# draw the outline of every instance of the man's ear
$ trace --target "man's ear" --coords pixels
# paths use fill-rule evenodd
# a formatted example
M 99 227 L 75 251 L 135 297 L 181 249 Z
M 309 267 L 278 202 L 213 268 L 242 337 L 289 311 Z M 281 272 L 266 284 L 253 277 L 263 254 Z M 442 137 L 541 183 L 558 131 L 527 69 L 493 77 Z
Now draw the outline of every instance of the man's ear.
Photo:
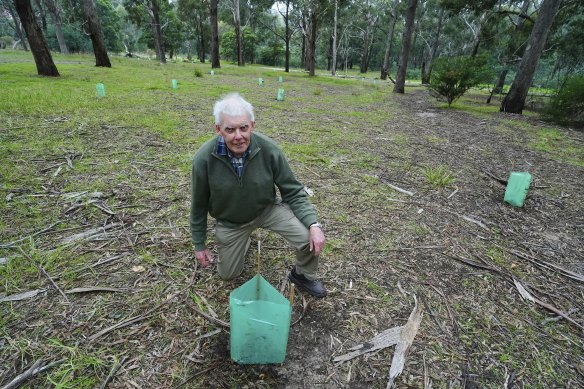
M 215 124 L 215 129 L 217 134 L 220 134 L 221 129 L 220 125 Z
M 255 129 L 256 123 L 255 121 L 252 121 L 250 122 L 251 130 Z

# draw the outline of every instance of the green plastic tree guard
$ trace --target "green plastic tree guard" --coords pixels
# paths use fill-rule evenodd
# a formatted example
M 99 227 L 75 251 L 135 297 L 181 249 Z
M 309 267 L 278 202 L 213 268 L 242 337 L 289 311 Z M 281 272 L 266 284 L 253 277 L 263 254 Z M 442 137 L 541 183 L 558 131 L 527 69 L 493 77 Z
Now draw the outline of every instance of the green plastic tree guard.
M 264 82 L 263 78 L 260 78 L 258 79 L 258 83 L 261 87 L 264 83 Z
M 105 87 L 103 83 L 97 83 L 96 86 L 97 96 L 100 97 L 105 97 Z
M 292 309 L 288 300 L 283 296 L 259 274 L 230 293 L 230 348 L 232 361 L 242 364 L 281 364 L 285 359 Z
M 284 90 L 283 88 L 279 88 L 277 91 L 277 100 L 279 101 L 283 101 L 284 99 Z
M 281 76 L 278 77 L 278 82 L 282 83 L 283 81 L 283 77 Z
M 529 172 L 511 172 L 507 185 L 504 197 L 504 201 L 515 207 L 522 207 L 528 191 L 532 178 Z
M 178 83 L 176 79 L 172 79 L 172 89 L 177 89 L 178 87 Z

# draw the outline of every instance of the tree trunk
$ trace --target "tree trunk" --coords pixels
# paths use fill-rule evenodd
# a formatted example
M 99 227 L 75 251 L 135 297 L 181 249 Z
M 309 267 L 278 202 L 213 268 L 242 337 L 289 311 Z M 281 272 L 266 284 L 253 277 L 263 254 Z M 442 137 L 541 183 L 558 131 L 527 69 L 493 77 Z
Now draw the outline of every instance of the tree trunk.
M 38 18 L 40 18 L 41 24 L 41 28 L 43 32 L 44 35 L 47 35 L 47 25 L 46 14 L 45 10 L 42 5 L 41 0 L 35 0 L 36 5 L 38 10 Z
M 411 38 L 413 31 L 415 15 L 417 4 L 417 0 L 409 0 L 406 16 L 406 22 L 402 42 L 402 48 L 398 64 L 398 68 L 396 77 L 396 81 L 393 92 L 398 93 L 404 93 L 407 66 L 410 47 Z
M 219 41 L 217 8 L 218 0 L 210 0 L 210 19 L 212 39 L 211 40 L 211 65 L 213 69 L 220 68 L 219 45 Z
M 43 35 L 42 32 L 35 19 L 30 0 L 14 0 L 15 7 L 25 31 L 36 65 L 38 74 L 46 76 L 60 76 L 54 63 L 50 52 Z
M 332 76 L 336 76 L 337 58 L 337 36 L 338 14 L 338 0 L 335 0 L 334 23 L 333 32 L 332 53 L 332 57 L 331 72 Z
M 25 32 L 20 19 L 17 14 L 13 3 L 7 2 L 6 6 L 14 23 L 14 29 L 19 40 L 13 44 L 13 50 L 19 42 L 22 46 L 24 51 L 29 51 L 28 49 Z
M 66 43 L 62 29 L 61 11 L 54 0 L 44 0 L 55 27 L 55 34 L 59 44 L 61 54 L 69 54 L 68 48 Z
M 240 14 L 240 0 L 233 0 L 233 8 L 232 10 L 233 14 L 235 31 L 236 39 L 236 47 L 237 61 L 239 67 L 244 65 L 242 37 L 241 25 Z
M 490 104 L 492 97 L 496 92 L 496 94 L 500 94 L 502 93 L 506 78 L 509 69 L 510 68 L 506 67 L 500 72 L 497 82 L 494 87 L 486 101 L 487 104 Z
M 153 30 L 153 34 L 157 58 L 161 64 L 166 64 L 165 50 L 160 23 L 159 8 L 158 0 L 150 0 L 148 6 L 148 12 L 150 17 Z
M 287 0 L 286 3 L 286 12 L 284 17 L 285 25 L 285 72 L 289 73 L 290 61 L 290 48 L 291 32 L 289 22 L 289 13 L 290 1 L 292 0 Z
M 432 67 L 433 60 L 436 56 L 439 44 L 441 32 L 442 25 L 444 17 L 444 10 L 445 9 L 441 8 L 439 14 L 439 19 L 437 28 L 437 32 L 431 49 L 430 55 L 426 64 L 421 68 L 423 69 L 422 76 L 422 84 L 428 84 L 430 83 Z
M 309 31 L 310 38 L 308 48 L 308 56 L 307 61 L 309 76 L 315 76 L 316 58 L 316 47 L 317 29 L 317 25 L 316 0 L 311 0 L 310 19 L 310 33 Z
M 523 109 L 536 67 L 546 42 L 548 33 L 552 25 L 562 0 L 544 0 L 540 9 L 539 14 L 529 38 L 525 52 L 523 56 L 516 76 L 507 95 L 504 99 L 500 108 L 501 112 L 517 113 L 521 114 Z
M 399 4 L 399 0 L 394 0 L 391 16 L 391 21 L 386 40 L 386 48 L 382 67 L 381 72 L 380 79 L 387 80 L 389 73 L 390 63 L 389 59 L 392 46 L 393 37 L 394 33 L 394 28 L 396 23 L 397 17 L 396 18 L 397 7 Z
M 104 41 L 100 23 L 97 14 L 96 6 L 93 0 L 83 0 L 84 11 L 87 18 L 89 32 L 93 47 L 97 67 L 112 67 L 109 59 Z

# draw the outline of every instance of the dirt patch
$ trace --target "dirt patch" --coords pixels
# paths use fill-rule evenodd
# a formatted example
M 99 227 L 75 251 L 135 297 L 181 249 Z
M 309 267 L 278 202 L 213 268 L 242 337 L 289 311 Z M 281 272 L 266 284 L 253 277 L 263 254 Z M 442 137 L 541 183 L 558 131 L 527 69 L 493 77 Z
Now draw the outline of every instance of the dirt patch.
M 191 309 L 193 304 L 208 315 L 227 322 L 229 292 L 255 275 L 255 253 L 251 253 L 243 275 L 233 283 L 220 281 L 212 268 L 196 269 L 188 231 L 189 170 L 177 167 L 177 154 L 183 159 L 194 152 L 195 142 L 178 143 L 136 128 L 95 126 L 83 136 L 92 152 L 36 156 L 23 164 L 34 166 L 39 186 L 2 192 L 19 213 L 21 207 L 37 207 L 48 214 L 38 226 L 6 219 L 2 242 L 23 246 L 38 263 L 49 268 L 54 281 L 65 291 L 78 286 L 99 285 L 124 289 L 118 293 L 68 294 L 68 304 L 40 272 L 29 272 L 18 286 L 4 287 L 6 295 L 43 286 L 47 291 L 32 300 L 1 303 L 3 331 L 0 340 L 0 383 L 4 384 L 38 359 L 76 361 L 53 369 L 52 379 L 73 382 L 82 376 L 105 378 L 118 361 L 125 361 L 108 387 L 375 388 L 385 387 L 393 350 L 389 348 L 335 366 L 331 359 L 388 328 L 405 324 L 417 294 L 425 315 L 397 387 L 423 387 L 425 380 L 440 388 L 508 387 L 531 388 L 578 387 L 584 385 L 581 328 L 520 297 L 514 279 L 537 298 L 568 314 L 579 325 L 584 324 L 584 284 L 574 279 L 584 272 L 583 167 L 532 147 L 545 124 L 529 118 L 499 114 L 477 116 L 452 109 L 438 109 L 426 92 L 420 89 L 399 96 L 370 85 L 355 86 L 353 93 L 360 98 L 373 90 L 380 98 L 320 102 L 313 88 L 295 89 L 290 81 L 286 108 L 274 107 L 273 96 L 256 98 L 259 128 L 282 144 L 298 177 L 315 192 L 313 201 L 325 226 L 328 242 L 319 271 L 331 294 L 321 301 L 297 294 L 293 321 L 303 313 L 303 298 L 307 307 L 301 320 L 291 328 L 286 361 L 280 366 L 239 366 L 229 359 L 229 331 Z M 263 276 L 287 296 L 286 273 L 294 254 L 278 236 L 259 230 L 253 237 L 263 242 Z M 514 208 L 502 202 L 509 171 L 530 171 L 535 179 L 523 208 Z M 66 186 L 72 181 L 90 184 L 96 180 L 103 182 L 102 195 L 80 194 L 72 197 Z M 454 179 L 444 186 L 433 186 L 427 177 L 441 165 Z M 14 266 L 25 258 L 6 246 L 0 266 Z M 583 135 L 562 130 L 567 135 L 560 140 L 581 147 Z M 96 228 L 97 232 L 64 246 L 63 239 Z M 346 94 L 343 86 L 323 85 L 321 91 Z M 70 131 L 66 119 L 52 123 L 55 131 Z M 31 381 L 31 387 L 48 386 L 43 376 Z M 412 196 L 393 190 L 387 183 L 409 191 Z M 59 254 L 72 258 L 70 263 L 58 262 Z M 194 128 L 197 136 L 205 134 L 205 125 Z M 60 162 L 65 170 L 55 175 Z M 66 223 L 65 229 L 51 223 Z

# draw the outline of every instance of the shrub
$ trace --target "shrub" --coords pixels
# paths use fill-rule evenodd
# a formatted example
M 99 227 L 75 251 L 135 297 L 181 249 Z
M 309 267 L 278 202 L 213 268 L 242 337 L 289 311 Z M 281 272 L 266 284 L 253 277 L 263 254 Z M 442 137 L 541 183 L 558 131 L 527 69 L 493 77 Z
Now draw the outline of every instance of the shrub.
M 199 78 L 204 76 L 203 75 L 203 74 L 199 69 L 195 68 L 194 73 L 195 77 Z
M 0 48 L 6 49 L 4 48 L 9 48 L 13 45 L 14 41 L 12 37 L 10 36 L 0 36 Z
M 544 119 L 564 125 L 573 125 L 582 127 L 584 123 L 584 75 L 576 75 L 566 80 L 566 81 L 556 94 L 551 98 L 549 103 L 544 107 L 543 114 Z
M 482 55 L 477 57 L 463 57 L 441 58 L 437 59 L 433 66 L 430 84 L 429 88 L 442 96 L 446 98 L 449 106 L 466 92 L 471 88 L 478 85 L 483 82 L 489 81 L 492 77 L 491 71 L 487 69 L 486 64 L 487 59 Z

